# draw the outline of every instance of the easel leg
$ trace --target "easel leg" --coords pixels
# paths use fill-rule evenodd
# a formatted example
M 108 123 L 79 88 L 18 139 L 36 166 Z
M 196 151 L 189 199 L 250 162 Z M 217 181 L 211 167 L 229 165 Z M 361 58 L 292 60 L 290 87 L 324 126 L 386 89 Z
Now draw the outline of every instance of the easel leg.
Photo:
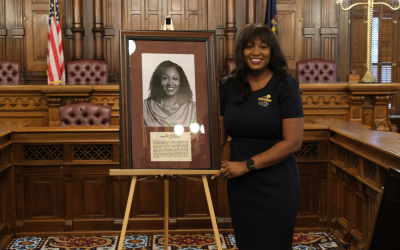
M 168 250 L 168 232 L 169 214 L 169 180 L 167 179 L 165 179 L 165 206 L 164 211 L 165 209 L 164 229 L 164 250 Z
M 132 179 L 130 191 L 128 197 L 128 199 L 125 214 L 122 229 L 119 243 L 118 248 L 118 250 L 122 250 L 125 237 L 126 230 L 129 218 L 133 196 L 136 182 L 137 178 L 137 176 L 133 176 Z
M 205 191 L 210 214 L 212 222 L 213 229 L 215 237 L 217 244 L 218 250 L 222 250 L 222 248 L 220 240 L 220 236 L 219 234 L 217 225 L 214 211 L 211 198 L 208 182 L 206 176 L 207 175 L 202 175 L 202 178 Z

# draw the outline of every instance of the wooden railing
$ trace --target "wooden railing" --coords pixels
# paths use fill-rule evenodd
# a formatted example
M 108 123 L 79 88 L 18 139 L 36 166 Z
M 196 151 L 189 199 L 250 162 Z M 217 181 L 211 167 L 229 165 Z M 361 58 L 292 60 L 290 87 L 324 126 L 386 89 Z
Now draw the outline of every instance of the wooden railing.
M 24 120 L 28 118 L 34 122 L 29 126 L 59 126 L 59 115 L 58 111 L 60 106 L 81 102 L 90 102 L 112 107 L 113 111 L 112 116 L 112 125 L 119 125 L 119 103 L 120 101 L 118 85 L 89 85 L 57 86 L 28 85 L 14 86 L 6 86 L 2 85 L 0 88 L 0 120 Z M 300 84 L 300 88 L 306 123 L 309 123 L 309 119 L 324 117 L 325 118 L 336 118 L 344 121 L 348 121 L 360 123 L 373 127 L 385 119 L 389 113 L 388 106 L 391 96 L 398 92 L 400 88 L 400 84 L 358 84 L 336 83 L 334 84 Z M 397 129 L 390 121 L 386 121 L 379 126 L 376 130 L 388 131 Z
M 120 168 L 119 161 L 119 123 L 119 88 L 115 86 L 0 86 L 0 122 L 6 120 L 23 123 L 28 117 L 31 121 L 26 129 L 13 126 L 0 135 L 0 186 L 5 188 L 0 189 L 0 237 L 1 245 L 14 235 L 19 236 L 47 233 L 56 234 L 76 233 L 95 234 L 101 232 L 116 233 L 121 229 L 123 212 L 127 198 L 130 182 L 127 178 L 107 176 L 109 169 Z M 305 115 L 304 141 L 301 149 L 296 155 L 301 181 L 301 199 L 295 231 L 338 230 L 345 240 L 354 240 L 354 244 L 367 249 L 372 233 L 373 212 L 377 210 L 375 203 L 381 192 L 389 166 L 400 169 L 400 137 L 398 133 L 370 131 L 369 126 L 381 121 L 382 113 L 388 111 L 379 96 L 395 92 L 398 85 L 383 86 L 380 92 L 372 85 L 333 84 L 329 87 L 323 85 L 301 84 L 301 89 Z M 203 191 L 202 183 L 195 180 L 179 177 L 170 182 L 171 200 L 169 228 L 174 233 L 212 232 L 207 205 Z M 138 182 L 128 229 L 131 233 L 150 233 L 161 232 L 163 228 L 163 182 L 154 178 L 149 178 Z M 73 127 L 63 128 L 48 125 L 57 125 L 59 106 L 85 101 L 111 106 L 113 110 L 113 125 L 105 127 Z M 226 183 L 209 180 L 211 193 L 220 232 L 233 232 L 226 192 Z M 222 150 L 222 159 L 227 160 L 229 156 L 229 144 Z M 361 117 L 361 121 L 351 122 L 352 118 Z

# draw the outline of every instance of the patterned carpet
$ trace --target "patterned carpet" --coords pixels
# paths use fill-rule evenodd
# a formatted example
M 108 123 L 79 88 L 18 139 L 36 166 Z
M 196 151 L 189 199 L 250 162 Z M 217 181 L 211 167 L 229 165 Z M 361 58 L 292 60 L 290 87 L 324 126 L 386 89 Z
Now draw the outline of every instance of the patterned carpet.
M 14 239 L 4 250 L 116 250 L 119 240 L 119 236 L 59 236 L 55 237 L 27 237 Z M 326 233 L 311 233 L 307 234 L 294 234 L 293 250 L 323 250 L 344 249 L 337 239 Z M 168 237 L 169 245 L 169 250 L 175 250 L 179 249 L 184 250 L 217 250 L 215 238 L 213 234 L 198 234 L 196 235 L 172 235 Z M 125 237 L 124 246 L 124 250 L 138 249 L 141 250 L 164 250 L 164 235 L 130 235 Z M 221 234 L 220 237 L 223 249 L 237 250 L 235 239 L 234 235 Z

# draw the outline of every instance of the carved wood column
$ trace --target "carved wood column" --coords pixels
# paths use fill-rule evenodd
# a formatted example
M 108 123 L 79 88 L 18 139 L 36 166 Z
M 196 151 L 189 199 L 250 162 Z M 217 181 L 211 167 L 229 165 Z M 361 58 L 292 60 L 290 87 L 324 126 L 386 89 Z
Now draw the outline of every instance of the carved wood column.
M 92 32 L 93 32 L 94 40 L 94 55 L 93 59 L 100 60 L 105 60 L 103 50 L 103 39 L 104 35 L 103 18 L 103 9 L 102 0 L 93 0 L 93 14 L 94 20 Z
M 363 124 L 362 113 L 362 105 L 364 101 L 365 97 L 366 96 L 360 95 L 356 95 L 358 96 L 353 96 L 351 97 L 350 112 L 350 120 L 351 122 L 355 122 Z
M 253 23 L 257 22 L 256 21 L 256 0 L 247 0 L 246 7 L 246 24 Z
M 73 0 L 72 3 L 72 11 L 73 19 L 72 28 L 71 30 L 73 34 L 73 55 L 72 60 L 78 60 L 83 59 L 83 38 L 85 34 L 84 34 L 82 10 L 82 0 Z
M 391 97 L 390 95 L 377 95 L 373 98 L 375 99 L 374 108 L 374 122 L 375 122 L 374 126 L 375 126 L 380 123 L 385 119 L 387 118 L 388 114 L 388 104 Z M 385 121 L 376 128 L 376 130 L 381 131 L 388 131 L 397 132 L 397 126 L 391 123 L 389 119 Z
M 235 26 L 236 25 L 235 20 L 235 0 L 226 0 L 226 9 L 227 21 L 225 30 L 226 40 L 226 49 L 225 68 L 228 69 L 227 65 L 230 63 L 234 63 L 235 59 L 235 35 L 237 30 Z M 230 72 L 225 72 L 228 73 Z
M 59 110 L 61 106 L 62 97 L 58 97 L 50 96 L 52 97 L 47 97 L 48 106 L 49 110 L 49 126 L 60 126 L 60 115 Z

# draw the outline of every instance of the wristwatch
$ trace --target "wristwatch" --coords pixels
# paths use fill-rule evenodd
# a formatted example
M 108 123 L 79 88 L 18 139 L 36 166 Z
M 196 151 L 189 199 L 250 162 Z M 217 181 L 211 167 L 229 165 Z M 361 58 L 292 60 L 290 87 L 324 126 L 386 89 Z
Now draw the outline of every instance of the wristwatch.
M 246 165 L 250 172 L 254 170 L 255 170 L 255 165 L 253 159 L 249 158 L 251 159 L 249 159 L 246 161 Z

